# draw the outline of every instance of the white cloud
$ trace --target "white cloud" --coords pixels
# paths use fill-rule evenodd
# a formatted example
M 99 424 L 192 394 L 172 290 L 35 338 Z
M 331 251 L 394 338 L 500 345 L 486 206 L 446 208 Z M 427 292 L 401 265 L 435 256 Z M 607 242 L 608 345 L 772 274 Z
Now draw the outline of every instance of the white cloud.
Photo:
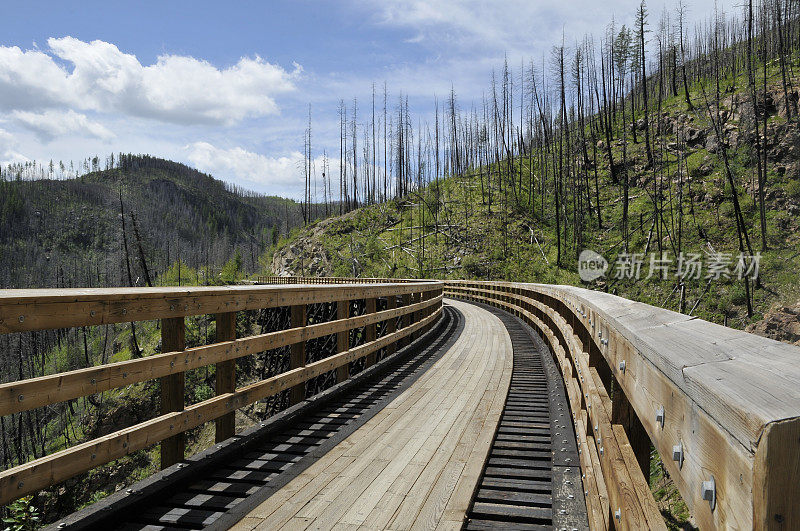
M 501 4 L 479 0 L 385 0 L 379 3 L 356 0 L 363 7 L 377 10 L 376 19 L 380 24 L 411 29 L 418 34 L 408 42 L 428 42 L 433 49 L 447 48 L 462 54 L 502 51 L 536 56 L 549 51 L 550 47 L 559 43 L 563 34 L 568 45 L 587 34 L 593 34 L 597 40 L 614 17 L 620 23 L 631 23 L 640 2 L 632 0 L 608 0 L 601 2 L 594 0 L 548 1 L 508 0 Z M 737 11 L 737 3 L 732 0 L 694 0 L 688 13 L 689 24 L 704 20 L 712 15 L 715 6 L 730 13 Z M 651 29 L 656 31 L 658 21 L 665 9 L 674 20 L 678 0 L 649 0 L 647 4 Z
M 187 56 L 161 55 L 155 64 L 143 66 L 133 54 L 122 53 L 114 44 L 98 40 L 87 42 L 71 37 L 48 39 L 49 51 L 31 50 L 23 51 L 18 47 L 0 46 L 0 108 L 29 111 L 57 107 L 125 114 L 181 124 L 235 124 L 246 118 L 278 113 L 275 96 L 295 89 L 294 83 L 303 70 L 298 64 L 291 73 L 257 56 L 253 58 L 242 57 L 235 65 L 220 70 L 206 61 Z
M 300 199 L 304 190 L 303 169 L 303 154 L 296 150 L 280 157 L 271 157 L 236 147 L 228 149 L 219 148 L 207 142 L 195 142 L 184 147 L 187 160 L 199 170 L 211 174 L 218 179 L 239 183 L 248 188 L 267 193 Z M 316 193 L 317 200 L 322 201 L 324 192 L 322 182 L 323 156 L 316 156 L 313 161 L 313 168 L 316 179 L 316 191 L 312 190 L 312 194 Z M 335 182 L 329 184 L 335 197 L 338 193 L 338 181 L 339 163 L 338 159 L 327 159 L 329 171 Z
M 299 152 L 293 152 L 286 156 L 276 157 L 269 157 L 237 147 L 226 149 L 219 148 L 207 142 L 195 142 L 185 147 L 188 160 L 200 170 L 211 174 L 218 178 L 229 180 L 232 178 L 245 180 L 260 186 L 273 188 L 283 186 L 296 188 L 298 184 L 303 184 L 300 174 L 303 155 Z
M 0 129 L 0 166 L 4 167 L 9 164 L 23 162 L 29 162 L 29 158 L 16 151 L 17 147 L 17 142 L 13 135 L 12 135 L 7 131 Z
M 67 135 L 77 135 L 104 140 L 108 140 L 115 137 L 114 133 L 98 122 L 90 120 L 86 115 L 77 113 L 71 109 L 65 112 L 54 110 L 48 110 L 42 113 L 37 113 L 26 111 L 15 111 L 11 113 L 11 117 L 22 126 L 32 131 L 43 141 L 50 141 L 55 138 Z

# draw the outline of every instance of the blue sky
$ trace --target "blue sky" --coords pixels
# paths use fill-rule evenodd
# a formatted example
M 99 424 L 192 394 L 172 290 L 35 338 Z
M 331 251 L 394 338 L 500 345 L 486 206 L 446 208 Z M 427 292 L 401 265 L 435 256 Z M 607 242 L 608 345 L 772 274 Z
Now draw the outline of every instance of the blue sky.
M 626 0 L 495 1 L 457 0 L 355 0 L 327 1 L 300 0 L 265 2 L 24 2 L 4 2 L 5 27 L 0 37 L 0 163 L 29 160 L 75 160 L 116 152 L 148 153 L 187 163 L 215 176 L 259 192 L 300 197 L 303 179 L 298 168 L 309 104 L 312 109 L 315 150 L 338 154 L 338 100 L 358 98 L 362 119 L 368 119 L 372 85 L 388 84 L 392 108 L 400 91 L 409 95 L 412 111 L 424 119 L 433 109 L 434 94 L 443 99 L 453 85 L 463 108 L 480 99 L 489 84 L 492 69 L 500 69 L 505 56 L 512 66 L 547 55 L 563 34 L 567 45 L 589 32 L 599 38 L 613 16 L 618 23 L 631 23 L 638 2 Z M 713 9 L 714 0 L 687 1 L 690 24 L 707 18 Z M 653 31 L 665 6 L 674 15 L 675 1 L 651 0 L 648 4 Z M 719 0 L 719 7 L 734 13 L 733 0 Z

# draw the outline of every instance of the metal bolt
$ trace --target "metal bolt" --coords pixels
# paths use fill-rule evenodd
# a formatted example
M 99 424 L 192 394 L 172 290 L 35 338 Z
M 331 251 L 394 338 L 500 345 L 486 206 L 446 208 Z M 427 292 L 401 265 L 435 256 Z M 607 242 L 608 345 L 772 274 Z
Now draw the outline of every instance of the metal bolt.
M 122 310 L 122 314 L 125 315 L 127 314 L 127 309 L 123 308 Z
M 619 521 L 621 521 L 621 508 L 619 508 L 615 511 L 614 515 L 615 519 Z
M 134 492 L 134 490 L 132 489 L 127 489 L 126 492 L 128 494 L 133 494 Z
M 672 447 L 672 459 L 678 463 L 679 468 L 681 470 L 684 459 L 684 452 L 682 442 L 678 441 L 680 442 Z
M 95 316 L 95 311 L 93 310 L 90 311 L 90 316 L 93 317 Z
M 20 323 L 24 322 L 24 315 L 20 315 L 19 317 L 19 321 Z
M 90 382 L 92 386 L 93 385 L 96 385 L 96 379 L 92 378 Z
M 701 490 L 702 494 L 702 499 L 708 501 L 711 511 L 713 512 L 715 508 L 716 502 L 716 491 L 715 480 L 712 474 L 709 481 L 703 481 Z
M 22 489 L 24 486 L 24 482 L 22 481 L 21 480 L 18 484 L 18 489 Z
M 626 361 L 624 360 L 619 363 L 619 370 L 623 373 L 625 373 L 626 369 Z
M 25 395 L 21 394 L 18 397 L 18 399 L 21 403 L 24 399 L 24 396 Z
M 62 522 L 57 525 L 58 529 L 63 529 L 67 527 L 67 526 L 66 522 Z
M 599 449 L 599 453 L 600 455 L 604 455 L 604 448 L 601 446 Z
M 659 407 L 656 413 L 656 422 L 660 424 L 662 429 L 664 428 L 665 418 L 665 410 L 663 406 Z

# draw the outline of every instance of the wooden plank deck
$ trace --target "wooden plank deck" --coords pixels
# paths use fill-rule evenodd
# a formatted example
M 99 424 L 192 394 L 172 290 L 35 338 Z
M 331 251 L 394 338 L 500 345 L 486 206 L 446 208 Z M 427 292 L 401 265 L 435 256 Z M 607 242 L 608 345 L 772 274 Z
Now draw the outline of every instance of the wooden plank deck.
M 512 371 L 512 345 L 508 333 L 499 318 L 479 307 L 456 301 L 448 301 L 464 314 L 465 330 L 447 352 L 416 382 L 368 422 L 241 520 L 233 529 L 396 529 L 425 528 L 460 529 L 503 409 Z

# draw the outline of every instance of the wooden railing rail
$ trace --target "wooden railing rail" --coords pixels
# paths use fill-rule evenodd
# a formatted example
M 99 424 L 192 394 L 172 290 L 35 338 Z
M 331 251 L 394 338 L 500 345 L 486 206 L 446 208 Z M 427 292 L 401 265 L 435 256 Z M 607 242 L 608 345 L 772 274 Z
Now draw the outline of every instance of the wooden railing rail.
M 581 465 L 591 528 L 664 528 L 664 524 L 643 474 L 648 466 L 651 441 L 700 528 L 800 529 L 800 352 L 798 348 L 608 294 L 574 287 L 500 282 L 446 281 L 445 295 L 492 304 L 516 314 L 533 326 L 554 351 L 563 372 L 579 443 Z
M 304 382 L 333 370 L 340 382 L 348 377 L 348 364 L 365 357 L 367 366 L 375 362 L 375 353 L 386 347 L 392 353 L 398 342 L 429 329 L 441 316 L 443 283 L 437 282 L 275 286 L 242 286 L 219 288 L 129 288 L 94 290 L 0 290 L 0 333 L 160 319 L 163 349 L 171 351 L 132 360 L 0 384 L 0 417 L 160 377 L 162 410 L 158 417 L 0 472 L 0 505 L 157 443 L 161 442 L 162 469 L 184 459 L 183 433 L 206 422 L 215 421 L 218 442 L 233 435 L 233 413 L 240 408 L 290 388 L 292 404 L 304 398 Z M 285 346 L 292 346 L 290 370 L 236 390 L 235 386 L 235 359 Z M 238 310 L 291 306 L 292 329 L 236 339 L 235 314 Z M 184 371 L 216 363 L 217 384 L 216 397 L 184 407 Z M 216 314 L 218 343 L 184 349 L 184 316 Z M 307 364 L 304 347 L 307 340 L 337 334 L 336 354 Z M 336 320 L 312 324 L 306 323 L 306 304 L 337 302 Z M 351 330 L 366 326 L 365 343 L 350 349 L 347 339 Z M 349 317 L 350 300 L 366 300 L 367 314 Z M 385 334 L 377 337 L 375 325 L 388 320 Z M 405 300 L 414 293 L 418 302 L 397 306 L 398 299 Z M 376 299 L 387 298 L 386 310 L 376 311 Z M 408 319 L 400 330 L 394 326 L 398 318 Z
M 353 283 L 360 284 L 391 283 L 408 283 L 429 282 L 433 280 L 425 279 L 401 279 L 366 277 L 310 277 L 288 276 L 258 276 L 256 282 L 263 284 L 286 284 L 290 285 L 297 284 L 336 284 Z

